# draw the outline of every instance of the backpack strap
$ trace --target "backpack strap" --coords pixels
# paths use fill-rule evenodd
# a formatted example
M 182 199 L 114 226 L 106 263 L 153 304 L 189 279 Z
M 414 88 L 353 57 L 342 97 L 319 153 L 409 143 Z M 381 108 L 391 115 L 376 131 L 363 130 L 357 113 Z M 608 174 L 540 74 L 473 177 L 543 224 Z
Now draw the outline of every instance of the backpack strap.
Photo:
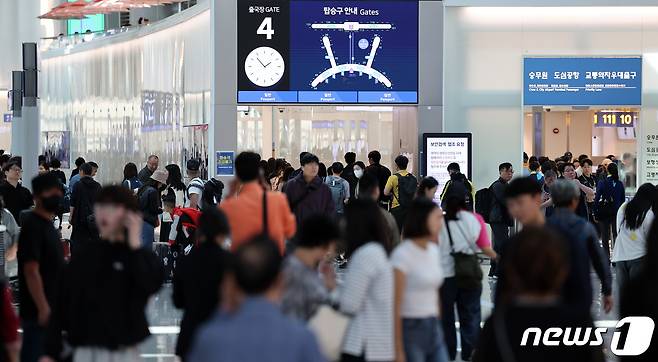
M 268 215 L 267 191 L 267 190 L 263 189 L 262 208 L 263 208 L 262 217 L 263 221 L 263 225 L 262 234 L 263 238 L 269 239 L 270 238 L 269 234 Z

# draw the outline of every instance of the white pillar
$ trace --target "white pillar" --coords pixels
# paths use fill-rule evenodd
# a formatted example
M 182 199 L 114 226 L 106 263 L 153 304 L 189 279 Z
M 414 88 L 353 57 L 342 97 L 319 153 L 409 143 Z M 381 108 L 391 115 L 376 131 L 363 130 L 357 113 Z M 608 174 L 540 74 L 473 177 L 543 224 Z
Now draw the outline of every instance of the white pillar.
M 237 62 L 237 0 L 211 0 L 211 52 L 212 62 L 211 75 L 212 79 L 211 88 L 212 115 L 209 126 L 209 175 L 213 177 L 216 173 L 216 151 L 237 151 L 237 78 L 236 74 Z M 228 186 L 231 177 L 217 177 Z

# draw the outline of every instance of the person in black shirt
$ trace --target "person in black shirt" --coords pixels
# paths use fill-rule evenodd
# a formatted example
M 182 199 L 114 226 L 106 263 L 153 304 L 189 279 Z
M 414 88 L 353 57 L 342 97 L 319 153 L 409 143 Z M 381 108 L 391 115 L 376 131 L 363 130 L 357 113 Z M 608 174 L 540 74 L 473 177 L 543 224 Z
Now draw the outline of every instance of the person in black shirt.
M 86 163 L 85 159 L 81 157 L 79 157 L 75 160 L 75 164 L 76 168 L 72 170 L 70 178 L 72 178 L 76 175 L 79 174 L 80 168 L 82 165 Z
M 86 163 L 80 167 L 81 180 L 75 186 L 71 196 L 71 208 L 69 220 L 73 229 L 71 237 L 71 252 L 73 257 L 76 249 L 88 243 L 97 239 L 97 233 L 94 226 L 92 215 L 94 214 L 93 205 L 97 194 L 102 186 L 92 178 L 93 168 L 90 163 Z
M 368 159 L 369 167 L 368 165 L 364 173 L 369 173 L 377 178 L 380 191 L 380 195 L 378 201 L 381 208 L 388 209 L 389 197 L 384 195 L 384 189 L 389 177 L 391 176 L 391 171 L 386 167 L 380 164 L 381 160 L 381 153 L 375 150 L 368 153 Z
M 23 347 L 21 353 L 21 361 L 30 362 L 36 362 L 42 354 L 44 346 L 43 341 L 46 329 L 50 321 L 51 309 L 54 303 L 57 289 L 57 281 L 64 264 L 64 257 L 58 232 L 54 227 L 53 220 L 62 196 L 59 180 L 54 175 L 46 174 L 35 177 L 31 184 L 35 194 L 36 206 L 34 210 L 26 214 L 23 227 L 19 237 L 17 257 L 20 300 L 20 316 L 22 321 L 23 335 Z
M 28 189 L 21 185 L 20 181 L 23 170 L 18 162 L 12 161 L 14 162 L 8 162 L 3 168 L 6 180 L 0 184 L 0 194 L 3 198 L 7 209 L 11 212 L 17 222 L 21 225 L 21 220 L 20 215 L 22 211 L 31 208 L 34 204 L 32 195 Z
M 597 187 L 598 181 L 596 177 L 593 173 L 593 164 L 592 160 L 586 158 L 580 161 L 581 166 L 582 174 L 578 179 L 581 184 L 591 189 L 595 192 Z M 588 218 L 590 222 L 595 223 L 593 214 L 594 202 L 594 197 L 587 197 L 586 201 L 588 212 Z
M 52 159 L 50 165 L 51 170 L 50 172 L 54 174 L 60 181 L 63 185 L 67 185 L 67 180 L 65 175 L 63 171 L 59 168 L 61 168 L 61 162 L 57 159 Z
M 603 362 L 604 358 L 601 346 L 579 345 L 565 346 L 562 334 L 551 339 L 560 341 L 559 346 L 545 346 L 542 342 L 545 330 L 554 327 L 565 329 L 570 327 L 570 339 L 583 339 L 586 328 L 592 328 L 589 340 L 594 340 L 593 323 L 588 311 L 570 308 L 560 300 L 560 292 L 566 279 L 569 267 L 569 255 L 566 243 L 559 235 L 546 228 L 530 226 L 525 228 L 506 244 L 504 260 L 500 266 L 504 271 L 506 278 L 505 294 L 495 307 L 491 317 L 486 321 L 473 357 L 473 362 L 501 362 L 516 361 L 551 362 L 555 361 L 570 362 Z M 542 336 L 538 336 L 538 332 L 524 333 L 530 327 L 541 329 Z
M 346 164 L 341 175 L 342 178 L 349 182 L 350 188 L 350 199 L 354 199 L 355 191 L 357 189 L 358 179 L 354 172 L 354 168 L 356 160 L 356 153 L 352 152 L 348 152 L 344 155 L 344 159 Z
M 138 178 L 142 184 L 145 184 L 150 178 L 153 174 L 158 168 L 159 164 L 159 160 L 158 156 L 154 155 L 150 155 L 147 160 L 145 167 L 138 173 Z
M 227 218 L 218 208 L 209 208 L 204 211 L 199 220 L 200 234 L 200 245 L 178 263 L 173 282 L 173 300 L 176 307 L 184 310 L 181 328 L 176 347 L 176 354 L 184 360 L 191 346 L 192 338 L 198 327 L 210 318 L 217 309 L 221 300 L 220 287 L 229 262 L 229 254 L 221 247 L 230 233 Z
M 73 361 L 132 361 L 140 359 L 137 345 L 150 336 L 145 311 L 148 299 L 160 289 L 164 279 L 163 268 L 155 254 L 141 248 L 141 234 L 142 218 L 138 213 L 137 202 L 133 192 L 116 184 L 99 190 L 95 206 L 95 220 L 100 236 L 100 242 L 90 244 L 81 249 L 76 257 L 63 270 L 52 320 L 46 340 L 46 360 L 63 360 L 62 332 L 66 333 L 67 341 L 73 348 Z

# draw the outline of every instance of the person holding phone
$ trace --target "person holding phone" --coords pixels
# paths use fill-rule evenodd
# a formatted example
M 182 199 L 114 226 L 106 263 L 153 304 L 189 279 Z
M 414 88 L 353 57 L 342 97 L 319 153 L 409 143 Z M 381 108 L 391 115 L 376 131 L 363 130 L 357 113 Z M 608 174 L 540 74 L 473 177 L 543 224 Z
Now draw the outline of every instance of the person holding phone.
M 68 342 L 73 348 L 73 361 L 107 360 L 124 361 L 135 361 L 141 359 L 137 346 L 150 335 L 145 310 L 148 299 L 160 289 L 164 279 L 163 269 L 154 253 L 142 247 L 141 239 L 143 222 L 138 210 L 137 200 L 131 191 L 121 186 L 107 186 L 100 190 L 94 207 L 95 219 L 101 242 L 88 245 L 64 268 L 58 290 L 57 300 L 53 309 L 52 320 L 46 339 L 46 352 L 41 361 L 61 360 L 67 357 L 62 354 L 62 332 L 66 333 Z

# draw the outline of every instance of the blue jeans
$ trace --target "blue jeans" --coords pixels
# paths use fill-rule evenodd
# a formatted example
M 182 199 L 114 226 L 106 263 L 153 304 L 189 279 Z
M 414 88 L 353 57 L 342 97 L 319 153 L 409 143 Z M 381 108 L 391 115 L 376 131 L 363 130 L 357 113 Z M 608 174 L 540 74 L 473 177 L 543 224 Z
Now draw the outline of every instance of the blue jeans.
M 142 248 L 146 249 L 147 250 L 152 250 L 153 248 L 154 236 L 154 231 L 155 227 L 147 222 L 143 222 L 142 237 Z
M 419 319 L 412 319 L 404 318 L 402 321 L 404 349 L 407 362 L 447 362 L 448 360 L 441 324 L 438 318 L 434 317 Z
M 40 326 L 36 320 L 22 320 L 23 335 L 22 346 L 20 354 L 20 362 L 37 362 L 44 352 L 45 332 L 44 328 Z
M 456 360 L 457 344 L 457 336 L 455 322 L 455 304 L 456 304 L 460 325 L 461 349 L 461 354 L 462 360 L 470 360 L 480 332 L 481 314 L 481 308 L 480 299 L 482 291 L 482 287 L 475 289 L 465 289 L 457 287 L 455 277 L 451 277 L 445 279 L 442 287 L 440 291 L 442 324 L 445 335 L 445 339 L 450 360 Z

